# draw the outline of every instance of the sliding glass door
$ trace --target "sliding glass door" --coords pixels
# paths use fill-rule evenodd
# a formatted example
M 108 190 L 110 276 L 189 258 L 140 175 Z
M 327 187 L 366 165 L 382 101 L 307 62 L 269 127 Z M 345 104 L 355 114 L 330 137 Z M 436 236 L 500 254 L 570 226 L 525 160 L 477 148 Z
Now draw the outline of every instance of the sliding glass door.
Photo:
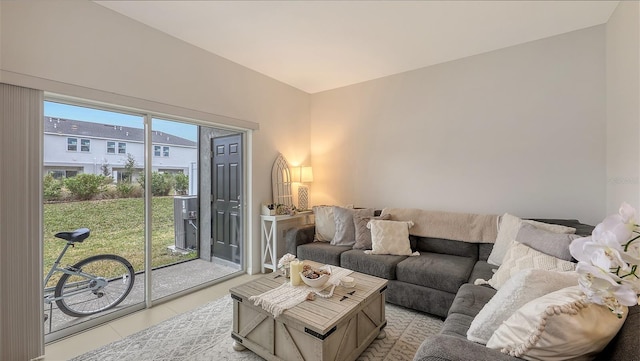
M 44 112 L 43 197 L 44 201 L 43 266 L 45 277 L 64 248 L 66 241 L 55 236 L 59 232 L 67 232 L 82 228 L 90 229 L 90 236 L 69 249 L 61 260 L 60 267 L 71 269 L 81 260 L 101 254 L 112 254 L 126 259 L 133 267 L 136 276 L 144 271 L 145 230 L 144 225 L 144 191 L 138 182 L 144 168 L 144 120 L 143 116 L 50 102 L 45 102 Z M 133 306 L 144 307 L 144 277 L 133 277 L 133 289 L 121 304 L 98 314 L 82 317 L 70 316 L 57 306 L 62 302 L 73 307 L 85 307 L 79 303 L 88 301 L 71 298 L 45 302 L 45 339 L 51 340 L 96 324 L 96 319 L 112 313 L 122 313 L 124 309 Z M 45 287 L 52 291 L 64 273 L 54 272 Z M 108 272 L 99 268 L 96 272 Z
M 244 133 L 215 128 L 176 120 L 155 118 L 149 113 L 122 112 L 108 107 L 97 108 L 52 100 L 45 102 L 44 145 L 44 278 L 67 242 L 55 237 L 57 232 L 88 228 L 91 236 L 68 250 L 59 266 L 82 271 L 80 266 L 75 266 L 80 260 L 100 254 L 113 254 L 130 262 L 134 271 L 134 286 L 123 302 L 103 312 L 83 317 L 70 316 L 60 309 L 57 302 L 46 302 L 45 340 L 50 341 L 151 305 L 158 300 L 171 298 L 240 272 L 243 264 L 244 216 Z M 46 286 L 53 291 L 63 272 L 56 272 Z M 107 285 L 120 278 L 125 282 L 129 277 L 121 275 L 107 279 Z M 103 297 L 102 290 L 93 294 Z

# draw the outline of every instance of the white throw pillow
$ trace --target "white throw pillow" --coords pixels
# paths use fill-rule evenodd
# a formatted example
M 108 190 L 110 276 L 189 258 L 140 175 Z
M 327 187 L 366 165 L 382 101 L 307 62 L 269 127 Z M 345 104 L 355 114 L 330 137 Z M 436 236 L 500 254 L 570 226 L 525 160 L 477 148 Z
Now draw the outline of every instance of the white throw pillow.
M 354 219 L 355 216 L 362 217 L 374 217 L 374 208 L 355 209 L 345 208 L 334 206 L 333 208 L 333 212 L 335 223 L 335 233 L 334 238 L 330 241 L 331 245 L 342 246 L 353 246 L 356 242 Z
M 500 219 L 496 241 L 487 262 L 493 265 L 500 266 L 509 246 L 511 241 L 515 240 L 522 223 L 523 222 L 533 225 L 537 228 L 556 233 L 571 234 L 575 233 L 576 229 L 575 228 L 551 224 L 529 220 L 523 220 L 515 216 L 505 213 Z
M 583 300 L 583 294 L 577 285 L 556 291 L 529 302 L 518 310 L 498 328 L 487 343 L 488 348 L 499 350 L 503 353 L 529 360 L 543 360 L 547 361 L 562 360 L 590 360 L 598 353 L 602 351 L 618 332 L 626 319 L 627 311 L 626 306 L 623 318 L 620 319 L 605 306 L 589 303 Z
M 575 263 L 568 261 L 559 259 L 541 252 L 512 240 L 512 244 L 509 248 L 505 256 L 504 261 L 489 281 L 479 279 L 475 281 L 475 284 L 488 284 L 498 290 L 504 285 L 507 280 L 521 270 L 534 268 L 537 269 L 561 271 L 571 271 L 575 270 Z
M 400 221 L 378 220 L 372 219 L 366 226 L 371 230 L 372 244 L 372 250 L 364 253 L 371 254 L 409 255 L 412 255 L 409 237 L 409 228 L 415 224 L 411 221 Z
M 578 284 L 578 276 L 576 272 L 562 272 L 537 269 L 527 269 L 518 272 L 505 283 L 474 318 L 467 332 L 467 338 L 472 341 L 485 344 L 502 323 L 521 307 L 530 301 L 552 292 Z
M 336 231 L 335 226 L 335 221 L 333 212 L 334 210 L 332 206 L 314 206 L 312 209 L 314 214 L 315 228 L 315 241 L 324 242 L 330 242 L 333 240 Z

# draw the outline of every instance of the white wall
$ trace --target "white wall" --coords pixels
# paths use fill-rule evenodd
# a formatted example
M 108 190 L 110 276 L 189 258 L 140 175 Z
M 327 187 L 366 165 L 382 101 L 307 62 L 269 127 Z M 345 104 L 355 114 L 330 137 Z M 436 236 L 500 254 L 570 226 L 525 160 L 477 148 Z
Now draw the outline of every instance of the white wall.
M 309 95 L 294 88 L 154 30 L 92 2 L 47 1 L 43 2 L 1 2 L 1 81 L 10 82 L 14 74 L 29 76 L 33 79 L 85 87 L 88 95 L 93 95 L 92 90 L 99 90 L 98 94 L 114 94 L 153 102 L 201 112 L 252 121 L 260 124 L 260 130 L 253 132 L 253 167 L 251 171 L 255 211 L 261 202 L 271 199 L 270 173 L 271 165 L 280 151 L 290 160 L 304 161 L 309 156 Z M 258 217 L 253 218 L 252 250 L 259 253 L 259 229 Z M 253 270 L 259 269 L 259 256 L 252 259 Z
M 466 212 L 495 213 L 510 212 L 519 216 L 575 218 L 590 224 L 602 219 L 605 201 L 605 27 L 598 26 L 529 43 L 313 95 L 311 99 L 311 145 L 314 180 L 311 190 L 313 204 L 352 204 L 379 208 L 395 206 Z
M 607 89 L 607 182 L 606 186 L 607 196 L 606 208 L 607 214 L 616 213 L 623 200 L 636 208 L 640 207 L 640 74 L 639 70 L 640 60 L 640 4 L 636 1 L 622 1 L 617 7 L 606 26 L 606 43 L 607 55 L 606 59 Z

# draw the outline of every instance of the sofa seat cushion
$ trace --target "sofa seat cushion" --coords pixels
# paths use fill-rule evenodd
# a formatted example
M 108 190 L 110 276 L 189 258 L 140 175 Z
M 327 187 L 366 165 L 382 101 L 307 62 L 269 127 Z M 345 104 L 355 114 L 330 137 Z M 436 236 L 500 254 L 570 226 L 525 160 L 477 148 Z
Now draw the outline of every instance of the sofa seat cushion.
M 467 340 L 466 333 L 474 318 L 475 317 L 467 315 L 460 313 L 455 313 L 449 315 L 446 319 L 441 330 L 440 329 L 440 334 L 445 335 L 463 338 Z
M 489 349 L 482 345 L 476 343 L 470 342 L 465 339 L 458 337 L 441 334 L 429 337 L 420 345 L 412 361 L 476 361 L 480 360 L 501 361 L 522 361 L 522 359 L 515 358 L 501 353 L 496 350 Z
M 418 256 L 409 257 L 397 265 L 396 273 L 398 280 L 448 292 L 455 294 L 462 284 L 466 283 L 477 260 L 473 258 L 433 253 L 422 253 Z
M 490 287 L 484 286 L 479 286 L 468 283 L 461 286 L 449 310 L 448 315 L 449 316 L 456 313 L 467 315 L 473 318 L 475 318 L 482 309 L 496 293 L 496 290 Z M 466 338 L 466 328 L 464 331 L 464 335 Z
M 365 254 L 363 250 L 350 250 L 340 254 L 340 266 L 354 271 L 371 275 L 389 280 L 396 280 L 396 268 L 399 263 L 407 258 L 407 256 L 387 255 L 381 255 Z
M 297 247 L 297 257 L 301 260 L 309 260 L 336 266 L 340 266 L 340 255 L 344 252 L 350 250 L 352 246 L 333 246 L 326 242 L 312 242 L 314 243 L 304 244 Z
M 497 272 L 498 266 L 490 264 L 486 261 L 479 261 L 475 265 L 467 282 L 472 283 L 477 279 L 485 279 L 487 280 L 492 278 L 496 270 Z

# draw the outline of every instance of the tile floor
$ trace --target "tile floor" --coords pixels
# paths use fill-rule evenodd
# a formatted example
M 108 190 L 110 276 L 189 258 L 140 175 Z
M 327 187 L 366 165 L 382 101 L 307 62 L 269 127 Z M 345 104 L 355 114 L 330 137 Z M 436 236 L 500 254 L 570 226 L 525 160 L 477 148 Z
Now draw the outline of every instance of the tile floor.
M 45 348 L 45 361 L 64 361 L 120 339 L 161 322 L 176 315 L 196 308 L 218 298 L 228 295 L 228 290 L 235 286 L 249 281 L 261 275 L 249 275 L 245 274 L 179 298 L 130 315 L 110 322 L 100 326 L 57 341 L 49 344 Z

